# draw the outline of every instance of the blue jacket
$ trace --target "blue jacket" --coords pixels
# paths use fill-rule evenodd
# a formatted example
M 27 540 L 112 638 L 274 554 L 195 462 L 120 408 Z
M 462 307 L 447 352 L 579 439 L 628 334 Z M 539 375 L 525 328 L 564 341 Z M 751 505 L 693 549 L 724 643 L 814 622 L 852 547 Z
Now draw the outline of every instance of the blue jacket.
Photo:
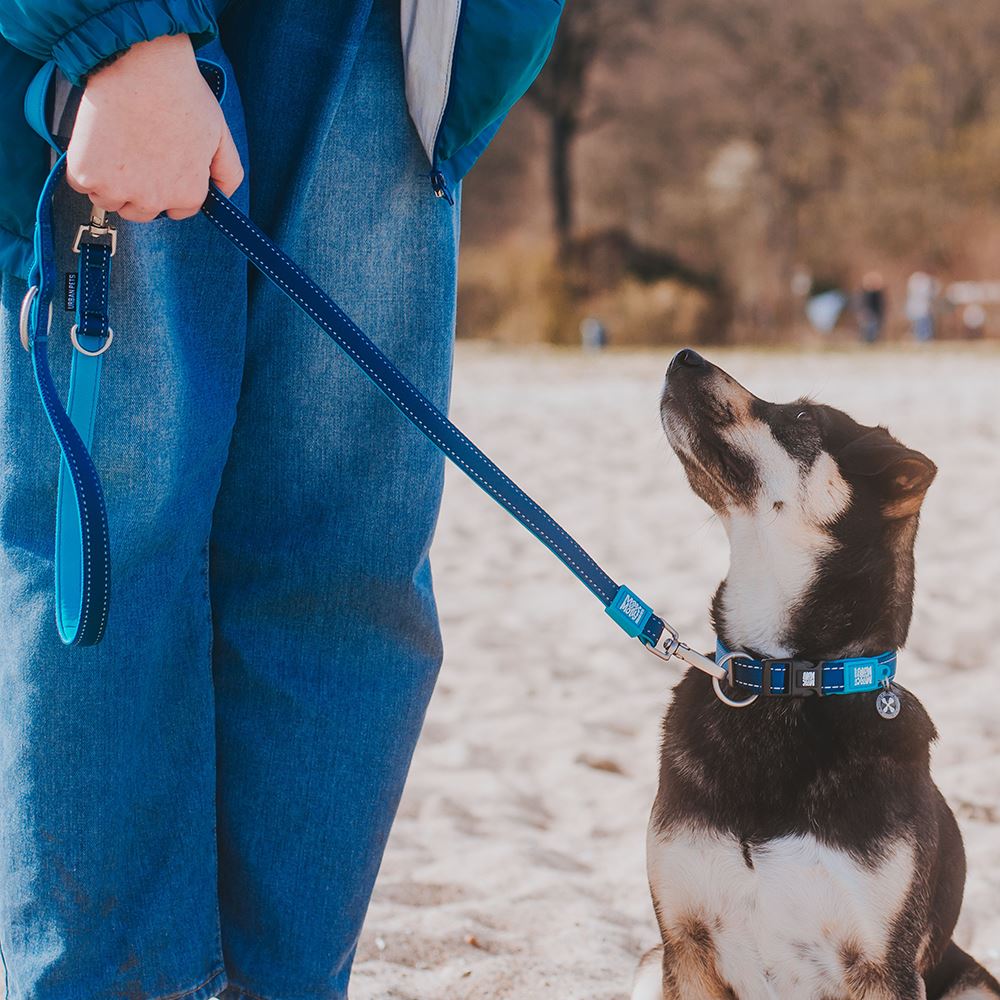
M 507 112 L 533 81 L 550 50 L 562 8 L 562 0 L 401 0 L 401 22 L 408 106 L 428 158 L 429 171 L 437 191 L 464 176 L 496 132 Z M 48 146 L 26 123 L 23 107 L 27 86 L 44 63 L 53 60 L 66 77 L 76 84 L 98 63 L 138 42 L 166 34 L 187 33 L 197 48 L 217 35 L 217 19 L 230 0 L 0 0 L 0 175 L 0 269 L 26 278 L 30 262 L 35 205 L 50 164 Z

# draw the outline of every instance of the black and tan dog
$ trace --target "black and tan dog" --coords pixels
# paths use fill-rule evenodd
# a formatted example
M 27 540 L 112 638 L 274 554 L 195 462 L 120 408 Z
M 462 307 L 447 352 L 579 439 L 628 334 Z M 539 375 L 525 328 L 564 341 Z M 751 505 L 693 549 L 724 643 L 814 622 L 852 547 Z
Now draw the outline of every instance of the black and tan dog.
M 712 614 L 722 649 L 744 651 L 771 674 L 764 686 L 771 692 L 738 709 L 722 702 L 705 675 L 693 670 L 679 683 L 664 725 L 659 789 L 648 832 L 648 873 L 663 943 L 642 959 L 632 1000 L 982 1000 L 1000 998 L 1000 984 L 951 940 L 964 888 L 965 862 L 959 827 L 929 773 L 929 748 L 936 730 L 916 696 L 894 683 L 835 698 L 817 693 L 826 676 L 846 676 L 822 661 L 884 663 L 907 639 L 914 581 L 913 548 L 920 506 L 937 469 L 929 459 L 897 442 L 885 429 L 862 426 L 840 411 L 805 400 L 780 405 L 761 400 L 692 350 L 684 350 L 669 366 L 661 408 L 663 425 L 695 492 L 720 516 L 731 542 L 731 569 L 713 599 Z M 747 677 L 723 693 L 734 702 L 754 697 Z M 871 667 L 856 671 L 871 681 Z

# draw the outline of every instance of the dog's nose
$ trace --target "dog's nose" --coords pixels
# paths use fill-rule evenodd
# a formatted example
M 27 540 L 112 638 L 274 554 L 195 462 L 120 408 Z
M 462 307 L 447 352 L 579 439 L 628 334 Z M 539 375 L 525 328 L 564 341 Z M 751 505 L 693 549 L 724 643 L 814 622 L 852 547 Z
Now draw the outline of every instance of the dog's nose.
M 669 371 L 682 367 L 689 367 L 693 368 L 702 367 L 706 365 L 705 359 L 695 351 L 689 348 L 686 348 L 679 351 L 674 357 L 669 367 Z

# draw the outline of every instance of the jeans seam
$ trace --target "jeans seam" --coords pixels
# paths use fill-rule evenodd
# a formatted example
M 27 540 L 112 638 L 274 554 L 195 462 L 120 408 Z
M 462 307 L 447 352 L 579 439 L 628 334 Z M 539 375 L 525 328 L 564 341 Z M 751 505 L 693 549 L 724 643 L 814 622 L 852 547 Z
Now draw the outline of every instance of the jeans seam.
M 2 939 L 0 941 L 0 966 L 2 966 L 4 981 L 4 996 L 5 1000 L 9 1000 L 10 996 L 10 977 L 5 955 L 3 949 Z
M 214 618 L 212 609 L 210 577 L 211 525 L 210 520 L 209 535 L 204 544 L 202 573 L 208 635 L 208 647 L 207 668 L 212 685 L 212 702 L 213 738 L 217 731 L 217 714 L 214 681 Z M 218 885 L 221 879 L 218 839 L 218 753 L 216 748 L 213 764 L 213 783 L 215 791 L 213 802 L 212 836 L 215 859 L 216 897 L 218 900 Z M 221 911 L 216 901 L 215 940 L 216 953 L 221 956 L 223 951 L 222 944 Z
M 204 988 L 214 980 L 220 976 L 224 975 L 225 971 L 224 967 L 217 967 L 209 976 L 196 986 L 182 991 L 156 997 L 152 1000 L 183 1000 L 183 998 L 191 996 Z

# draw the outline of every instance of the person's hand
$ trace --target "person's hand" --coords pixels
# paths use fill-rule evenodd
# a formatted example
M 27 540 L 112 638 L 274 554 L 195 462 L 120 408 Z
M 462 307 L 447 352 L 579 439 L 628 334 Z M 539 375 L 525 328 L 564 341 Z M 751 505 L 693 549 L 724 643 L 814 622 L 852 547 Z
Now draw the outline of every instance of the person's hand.
M 218 102 L 199 71 L 188 36 L 174 35 L 136 44 L 114 62 L 92 74 L 86 85 L 67 152 L 67 180 L 72 188 L 89 195 L 94 205 L 134 222 L 148 222 L 164 211 L 173 219 L 195 216 L 206 198 L 210 178 L 228 196 L 236 190 L 243 178 L 243 166 Z

